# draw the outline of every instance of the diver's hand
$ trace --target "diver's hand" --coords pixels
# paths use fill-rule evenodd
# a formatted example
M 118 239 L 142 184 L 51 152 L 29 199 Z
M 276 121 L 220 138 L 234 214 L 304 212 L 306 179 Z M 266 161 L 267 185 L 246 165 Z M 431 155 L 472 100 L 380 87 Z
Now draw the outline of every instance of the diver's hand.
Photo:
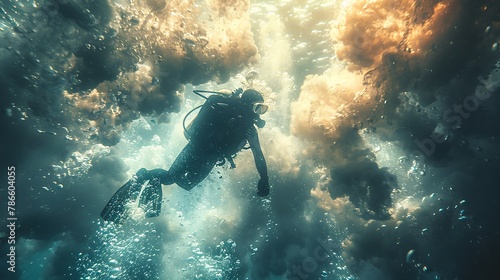
M 257 194 L 262 197 L 268 196 L 269 194 L 270 189 L 269 186 L 269 182 L 268 178 L 261 178 L 258 183 L 258 190 Z

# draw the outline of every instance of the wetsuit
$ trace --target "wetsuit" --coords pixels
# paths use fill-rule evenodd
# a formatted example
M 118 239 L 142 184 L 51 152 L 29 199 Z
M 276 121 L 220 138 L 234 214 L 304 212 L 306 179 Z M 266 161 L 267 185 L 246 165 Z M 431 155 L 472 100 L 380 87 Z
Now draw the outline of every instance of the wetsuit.
M 191 133 L 190 140 L 178 156 L 168 171 L 161 169 L 150 170 L 148 179 L 159 178 L 161 183 L 166 185 L 175 183 L 186 190 L 190 190 L 204 179 L 218 162 L 228 160 L 232 163 L 232 156 L 241 150 L 248 141 L 253 152 L 257 168 L 261 177 L 267 178 L 267 169 L 265 160 L 261 150 L 257 131 L 254 125 L 256 114 L 247 109 L 238 98 L 232 98 L 213 95 L 208 98 L 190 128 Z
M 241 150 L 248 141 L 254 157 L 256 166 L 261 178 L 258 183 L 258 195 L 266 197 L 269 193 L 269 186 L 266 162 L 261 149 L 255 124 L 259 116 L 251 110 L 249 104 L 245 104 L 240 98 L 231 98 L 214 95 L 208 98 L 191 126 L 190 140 L 177 157 L 169 170 L 159 169 L 150 170 L 142 169 L 137 172 L 135 176 L 121 187 L 110 200 L 101 213 L 101 217 L 105 220 L 120 223 L 127 217 L 125 203 L 137 199 L 140 192 L 139 206 L 144 209 L 146 217 L 157 217 L 161 210 L 161 203 L 162 197 L 161 184 L 169 185 L 175 183 L 186 190 L 190 190 L 204 179 L 218 162 L 230 161 L 233 166 L 232 156 Z M 142 185 L 146 181 L 150 183 L 141 191 Z

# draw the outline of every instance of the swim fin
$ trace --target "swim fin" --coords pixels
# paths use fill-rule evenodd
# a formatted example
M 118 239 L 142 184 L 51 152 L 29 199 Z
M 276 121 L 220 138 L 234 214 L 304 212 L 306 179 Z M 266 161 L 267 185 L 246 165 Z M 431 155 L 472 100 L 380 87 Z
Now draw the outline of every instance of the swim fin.
M 160 181 L 158 178 L 154 178 L 150 180 L 143 190 L 139 199 L 139 207 L 143 209 L 145 213 L 146 218 L 158 217 L 161 211 L 162 197 L 162 190 Z
M 107 204 L 104 208 L 101 213 L 101 217 L 106 221 L 110 221 L 116 223 L 122 223 L 128 216 L 126 206 L 127 202 L 136 200 L 139 194 L 143 184 L 145 180 L 145 176 L 148 171 L 144 168 L 142 168 L 126 183 L 113 195 Z

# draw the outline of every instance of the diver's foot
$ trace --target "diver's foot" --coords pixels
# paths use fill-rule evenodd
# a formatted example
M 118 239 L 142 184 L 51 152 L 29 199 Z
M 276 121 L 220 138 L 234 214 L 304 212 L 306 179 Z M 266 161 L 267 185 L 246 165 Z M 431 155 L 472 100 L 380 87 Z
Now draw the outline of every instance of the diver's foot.
M 138 170 L 135 174 L 135 175 L 137 179 L 136 180 L 138 181 L 142 181 L 142 182 L 149 176 L 150 170 L 149 172 L 146 168 L 142 168 Z
M 111 198 L 108 203 L 102 211 L 101 216 L 104 220 L 113 222 L 118 223 L 122 223 L 128 216 L 126 204 L 131 201 L 135 201 L 139 194 L 143 184 L 148 176 L 149 172 L 146 168 L 141 168 L 138 172 L 117 191 Z
M 139 207 L 143 209 L 146 218 L 158 217 L 161 211 L 162 191 L 160 180 L 157 178 L 152 178 L 148 183 L 143 190 L 139 199 Z

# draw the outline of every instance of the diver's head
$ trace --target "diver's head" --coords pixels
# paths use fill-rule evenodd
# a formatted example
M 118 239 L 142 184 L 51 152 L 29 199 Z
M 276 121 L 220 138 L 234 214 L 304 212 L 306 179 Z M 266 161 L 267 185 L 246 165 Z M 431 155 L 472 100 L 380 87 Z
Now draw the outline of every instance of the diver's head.
M 252 89 L 246 89 L 241 96 L 241 99 L 243 103 L 251 108 L 253 112 L 259 115 L 263 114 L 267 112 L 268 106 L 264 103 L 264 99 L 260 92 L 257 91 Z

